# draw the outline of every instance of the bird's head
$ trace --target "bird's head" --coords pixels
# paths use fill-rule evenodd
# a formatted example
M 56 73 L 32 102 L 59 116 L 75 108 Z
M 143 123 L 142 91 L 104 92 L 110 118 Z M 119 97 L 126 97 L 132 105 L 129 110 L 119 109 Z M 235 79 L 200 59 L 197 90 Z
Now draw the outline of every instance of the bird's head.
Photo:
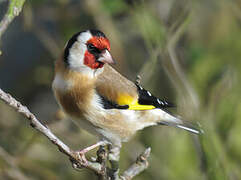
M 109 41 L 103 32 L 102 32 L 98 30 L 87 30 L 75 34 L 71 38 L 67 43 L 65 47 L 64 54 L 64 61 L 66 65 L 70 68 L 74 70 L 81 71 L 94 71 L 98 69 L 101 69 L 105 63 L 113 64 L 115 62 L 110 53 L 110 45 Z

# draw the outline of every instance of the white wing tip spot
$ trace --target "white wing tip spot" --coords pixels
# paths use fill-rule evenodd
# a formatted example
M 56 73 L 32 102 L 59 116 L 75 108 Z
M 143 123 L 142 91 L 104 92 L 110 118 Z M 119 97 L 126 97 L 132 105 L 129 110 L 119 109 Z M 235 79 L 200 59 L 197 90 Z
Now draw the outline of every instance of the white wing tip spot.
M 157 100 L 158 104 L 161 104 L 160 100 L 158 98 Z
M 152 96 L 150 92 L 148 90 L 147 93 L 149 96 Z

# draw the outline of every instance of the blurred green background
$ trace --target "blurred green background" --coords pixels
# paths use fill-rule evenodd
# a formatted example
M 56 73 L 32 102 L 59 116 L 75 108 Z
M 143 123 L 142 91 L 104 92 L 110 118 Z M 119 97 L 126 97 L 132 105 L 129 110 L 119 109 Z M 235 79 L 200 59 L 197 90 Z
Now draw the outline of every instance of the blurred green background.
M 53 78 L 53 63 L 58 58 L 66 42 L 74 33 L 82 30 L 94 28 L 104 31 L 111 43 L 113 55 L 118 62 L 115 68 L 130 79 L 134 81 L 137 74 L 142 76 L 141 84 L 159 98 L 176 103 L 177 107 L 171 111 L 190 121 L 199 122 L 206 133 L 200 137 L 196 136 L 181 130 L 169 127 L 150 127 L 140 132 L 130 141 L 124 144 L 121 153 L 120 167 L 123 172 L 147 146 L 152 148 L 149 168 L 136 178 L 140 180 L 149 179 L 178 180 L 182 179 L 189 180 L 219 180 L 226 179 L 237 180 L 241 179 L 241 35 L 241 0 L 235 0 L 143 0 L 31 0 L 27 0 L 21 13 L 9 27 L 1 39 L 0 74 L 0 87 L 14 96 L 29 108 L 40 119 L 49 126 L 54 133 L 73 149 L 81 149 L 96 142 L 95 137 L 79 129 L 68 119 L 60 120 L 54 116 L 58 108 L 51 91 L 51 82 Z M 62 179 L 79 179 L 96 178 L 94 174 L 85 170 L 78 172 L 72 169 L 67 157 L 62 154 L 44 137 L 29 126 L 28 121 L 0 100 L 0 179 L 43 179 L 47 180 Z M 0 0 L 0 19 L 7 10 L 8 1 Z M 95 150 L 87 156 L 95 155 Z

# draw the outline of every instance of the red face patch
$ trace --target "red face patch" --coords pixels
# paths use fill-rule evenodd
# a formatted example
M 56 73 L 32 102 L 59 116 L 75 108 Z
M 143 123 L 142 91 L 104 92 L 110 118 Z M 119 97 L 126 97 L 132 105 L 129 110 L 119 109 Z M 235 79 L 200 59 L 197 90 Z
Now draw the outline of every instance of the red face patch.
M 108 39 L 103 37 L 97 37 L 95 36 L 91 38 L 87 43 L 88 44 L 92 44 L 97 48 L 100 50 L 108 49 L 106 50 L 110 51 L 110 44 Z
M 110 51 L 110 44 L 108 39 L 103 37 L 97 37 L 96 36 L 92 37 L 88 42 L 87 40 L 87 44 L 91 44 L 97 48 L 101 51 L 105 49 L 108 49 L 106 50 Z M 104 64 L 104 63 L 96 61 L 96 59 L 94 55 L 92 54 L 87 50 L 85 53 L 84 62 L 84 64 L 93 69 L 95 69 L 102 68 Z
M 94 55 L 87 51 L 85 53 L 84 64 L 91 68 L 91 69 L 95 69 L 102 68 L 104 64 L 105 63 L 97 62 Z

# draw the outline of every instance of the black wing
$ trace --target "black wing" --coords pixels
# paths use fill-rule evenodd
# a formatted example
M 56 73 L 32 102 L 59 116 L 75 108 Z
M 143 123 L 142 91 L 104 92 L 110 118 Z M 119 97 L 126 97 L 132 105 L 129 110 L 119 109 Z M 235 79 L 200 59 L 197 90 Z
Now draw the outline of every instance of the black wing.
M 174 104 L 171 103 L 164 100 L 161 100 L 152 95 L 149 91 L 146 90 L 138 84 L 136 83 L 137 88 L 139 96 L 138 103 L 142 105 L 152 105 L 156 107 L 156 108 L 165 109 L 163 108 L 175 107 Z

